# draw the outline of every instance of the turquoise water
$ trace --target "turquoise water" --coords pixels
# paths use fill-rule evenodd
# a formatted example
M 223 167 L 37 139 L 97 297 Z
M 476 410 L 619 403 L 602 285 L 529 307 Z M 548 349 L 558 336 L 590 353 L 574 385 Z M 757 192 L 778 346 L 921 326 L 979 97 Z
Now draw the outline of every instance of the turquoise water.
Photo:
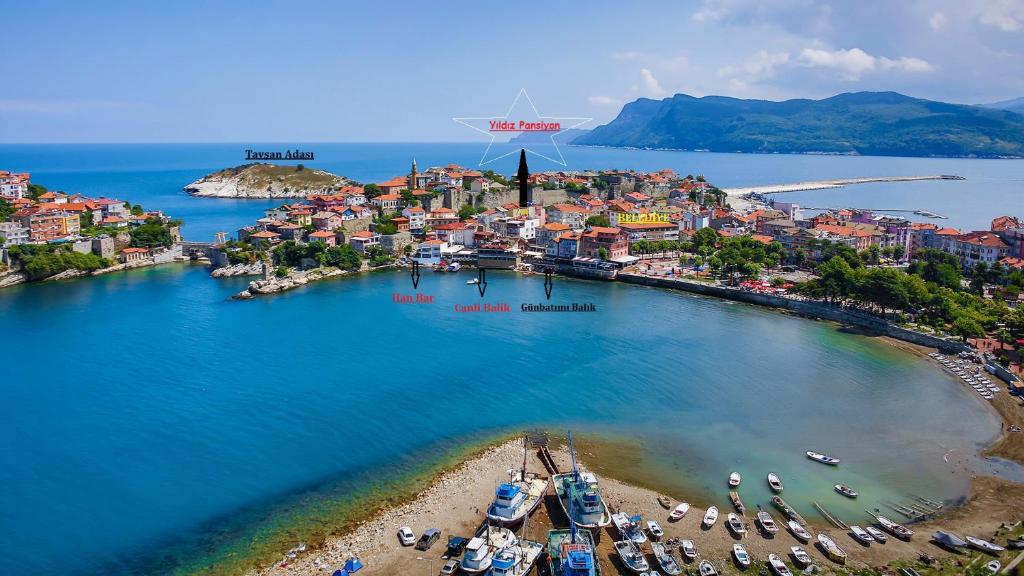
M 203 267 L 175 265 L 70 282 L 16 287 L 0 295 L 0 316 L 8 351 L 0 413 L 4 433 L 0 442 L 0 548 L 7 574 L 148 574 L 169 571 L 233 540 L 246 541 L 280 503 L 348 495 L 376 469 L 398 474 L 406 462 L 432 457 L 422 448 L 534 425 L 636 437 L 646 448 L 645 465 L 662 472 L 679 493 L 724 502 L 724 479 L 734 469 L 745 473 L 748 505 L 767 498 L 761 479 L 769 468 L 783 475 L 788 501 L 802 509 L 821 496 L 850 514 L 872 502 L 900 498 L 908 490 L 938 498 L 957 498 L 967 486 L 969 470 L 942 461 L 950 450 L 974 469 L 985 468 L 971 456 L 999 432 L 998 420 L 977 400 L 928 363 L 865 337 L 839 333 L 832 326 L 740 305 L 626 285 L 558 279 L 552 303 L 593 302 L 598 312 L 556 315 L 519 313 L 519 304 L 543 301 L 542 279 L 492 273 L 485 302 L 510 304 L 512 313 L 455 314 L 454 305 L 481 302 L 467 275 L 424 274 L 418 291 L 436 297 L 432 305 L 394 305 L 393 292 L 412 292 L 406 273 L 386 272 L 318 283 L 280 296 L 239 302 L 228 299 L 245 281 L 213 281 Z M 845 459 L 839 471 L 812 463 L 801 456 L 806 449 L 827 451 Z M 865 494 L 855 506 L 829 496 L 830 486 L 842 480 Z

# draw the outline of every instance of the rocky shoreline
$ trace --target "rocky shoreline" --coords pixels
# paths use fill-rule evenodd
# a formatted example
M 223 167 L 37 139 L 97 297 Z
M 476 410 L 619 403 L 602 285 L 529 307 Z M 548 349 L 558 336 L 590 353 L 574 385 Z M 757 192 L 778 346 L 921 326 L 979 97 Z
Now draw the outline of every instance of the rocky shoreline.
M 196 180 L 185 186 L 183 190 L 192 196 L 212 198 L 273 199 L 305 198 L 315 194 L 332 194 L 339 188 L 350 183 L 349 179 L 326 171 L 289 166 L 277 166 L 269 164 L 248 164 L 215 172 Z

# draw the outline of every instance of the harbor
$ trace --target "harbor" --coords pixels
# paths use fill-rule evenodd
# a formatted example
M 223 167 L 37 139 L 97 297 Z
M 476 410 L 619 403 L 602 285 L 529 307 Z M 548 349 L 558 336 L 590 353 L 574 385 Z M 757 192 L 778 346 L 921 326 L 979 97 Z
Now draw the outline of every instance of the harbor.
M 723 188 L 722 190 L 729 196 L 742 196 L 750 194 L 763 195 L 826 189 L 839 188 L 851 185 L 861 184 L 891 182 L 905 182 L 939 180 L 963 180 L 963 177 L 955 175 L 923 175 L 915 176 L 866 177 L 808 181 L 804 182 Z

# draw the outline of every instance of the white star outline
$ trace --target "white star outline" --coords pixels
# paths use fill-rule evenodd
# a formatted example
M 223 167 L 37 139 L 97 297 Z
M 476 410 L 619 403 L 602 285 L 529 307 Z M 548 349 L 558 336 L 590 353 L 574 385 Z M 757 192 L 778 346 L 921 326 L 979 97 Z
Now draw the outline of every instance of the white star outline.
M 519 101 L 524 96 L 538 119 L 554 121 L 559 121 L 560 127 L 565 125 L 560 121 L 579 121 L 548 136 L 559 159 L 552 158 L 526 147 L 520 147 L 529 153 L 564 167 L 568 166 L 554 137 L 571 129 L 576 128 L 593 120 L 593 118 L 544 116 L 540 115 L 525 88 L 522 87 L 504 116 L 474 117 L 452 117 L 454 121 L 490 137 L 490 140 L 478 164 L 480 167 L 516 153 L 518 149 L 487 160 L 487 156 L 497 136 L 492 132 L 486 131 L 468 122 L 474 120 L 478 121 L 507 120 Z

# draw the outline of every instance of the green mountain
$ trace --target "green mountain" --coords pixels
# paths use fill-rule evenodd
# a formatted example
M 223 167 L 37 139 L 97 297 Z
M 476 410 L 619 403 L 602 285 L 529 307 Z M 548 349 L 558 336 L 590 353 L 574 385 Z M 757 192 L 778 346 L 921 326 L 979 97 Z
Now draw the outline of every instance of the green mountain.
M 983 105 L 983 107 L 1007 110 L 1019 113 L 1024 115 L 1024 97 L 1008 100 Z
M 1024 116 L 1010 111 L 924 100 L 892 92 L 842 93 L 822 100 L 796 99 L 779 102 L 714 96 L 698 98 L 682 94 L 661 100 L 640 99 L 626 105 L 613 121 L 573 140 L 571 144 L 622 147 L 657 148 L 759 153 L 812 153 L 911 156 L 933 156 L 1024 157 Z

